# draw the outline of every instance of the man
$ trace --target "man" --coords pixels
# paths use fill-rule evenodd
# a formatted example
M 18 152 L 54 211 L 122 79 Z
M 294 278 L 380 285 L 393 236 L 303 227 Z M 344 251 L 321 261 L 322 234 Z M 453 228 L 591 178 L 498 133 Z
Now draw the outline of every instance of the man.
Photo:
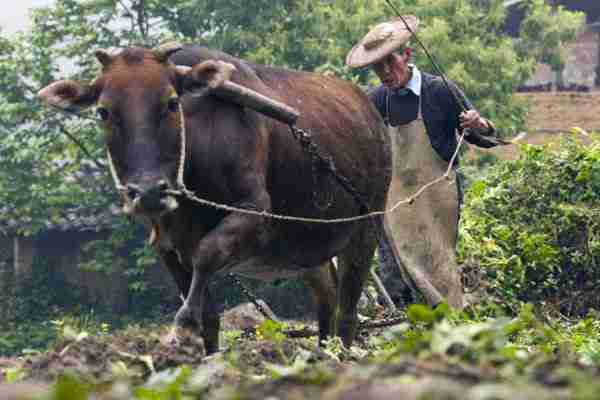
M 405 20 L 411 29 L 400 19 L 377 25 L 351 50 L 346 59 L 347 65 L 354 68 L 371 66 L 382 83 L 369 94 L 390 130 L 393 158 L 393 176 L 388 195 L 388 209 L 400 201 L 410 197 L 424 185 L 444 174 L 457 147 L 457 131 L 466 130 L 465 140 L 478 146 L 491 147 L 501 143 L 492 137 L 496 131 L 493 124 L 480 116 L 463 94 L 452 82 L 448 82 L 450 89 L 440 77 L 425 73 L 409 63 L 413 50 L 406 44 L 419 25 L 416 16 L 405 16 Z M 455 257 L 456 240 L 462 194 L 459 176 L 452 167 L 450 184 L 446 181 L 431 187 L 410 205 L 401 206 L 384 218 L 388 246 L 380 247 L 380 258 L 396 261 L 382 263 L 383 279 L 392 297 L 397 301 L 402 287 L 396 264 L 400 267 L 404 282 L 419 292 L 431 306 L 444 302 L 458 308 L 463 307 L 463 292 Z

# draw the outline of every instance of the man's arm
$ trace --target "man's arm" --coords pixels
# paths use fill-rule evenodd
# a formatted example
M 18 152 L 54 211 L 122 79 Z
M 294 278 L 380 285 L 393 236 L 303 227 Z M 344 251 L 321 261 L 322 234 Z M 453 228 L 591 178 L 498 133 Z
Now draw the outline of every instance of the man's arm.
M 477 131 L 479 134 L 489 136 L 495 134 L 495 127 L 492 122 L 480 116 L 477 110 L 472 109 L 464 112 L 460 114 L 461 126 L 462 129 L 468 129 L 471 131 Z
M 483 118 L 473 106 L 464 93 L 454 82 L 450 81 L 448 83 L 451 89 L 461 101 L 463 106 L 468 110 L 463 112 L 463 108 L 457 102 L 454 95 L 448 92 L 447 87 L 445 90 L 452 105 L 451 107 L 454 111 L 454 115 L 457 115 L 455 128 L 459 130 L 468 129 L 465 139 L 468 142 L 479 147 L 488 148 L 497 146 L 504 143 L 502 140 L 497 138 L 497 132 L 495 126 L 490 120 Z
M 467 111 L 463 111 L 463 109 L 457 102 L 451 93 L 448 95 L 452 96 L 452 101 L 454 105 L 455 114 L 459 116 L 457 129 L 467 129 L 478 134 L 486 136 L 493 136 L 496 132 L 495 126 L 490 120 L 483 118 L 468 99 L 462 90 L 453 82 L 449 81 L 448 83 L 451 89 L 460 100 Z

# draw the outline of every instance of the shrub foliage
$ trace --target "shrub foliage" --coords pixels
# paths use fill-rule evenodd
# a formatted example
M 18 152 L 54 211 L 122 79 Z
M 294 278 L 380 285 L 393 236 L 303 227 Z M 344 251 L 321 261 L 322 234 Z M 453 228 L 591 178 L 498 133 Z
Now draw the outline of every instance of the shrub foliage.
M 469 189 L 461 233 L 460 253 L 466 264 L 480 267 L 488 281 L 487 291 L 512 309 L 520 302 L 544 303 L 567 315 L 585 314 L 590 308 L 599 309 L 600 299 L 596 294 L 595 285 L 600 279 L 600 143 L 596 137 L 590 146 L 575 138 L 564 137 L 558 144 L 541 147 L 524 145 L 520 159 L 513 162 L 498 163 L 483 179 L 474 182 Z

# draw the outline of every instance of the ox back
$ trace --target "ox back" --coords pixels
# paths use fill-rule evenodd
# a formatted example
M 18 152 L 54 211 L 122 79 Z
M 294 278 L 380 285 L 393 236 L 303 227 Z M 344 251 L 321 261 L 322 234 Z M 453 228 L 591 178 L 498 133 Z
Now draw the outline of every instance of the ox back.
M 383 210 L 391 173 L 391 156 L 388 136 L 379 115 L 363 92 L 351 83 L 332 77 L 247 63 L 223 53 L 201 47 L 191 47 L 175 53 L 170 60 L 177 65 L 193 65 L 209 59 L 225 61 L 234 64 L 243 77 L 243 84 L 297 109 L 302 113 L 297 126 L 310 132 L 321 153 L 331 156 L 339 174 L 349 179 L 372 210 Z M 223 171 L 222 164 L 233 161 L 230 157 L 237 153 L 236 146 L 244 146 L 249 136 L 260 135 L 263 142 L 258 148 L 265 153 L 253 155 L 258 159 L 265 159 L 267 192 L 271 195 L 272 212 L 286 215 L 326 219 L 355 216 L 361 213 L 360 205 L 335 179 L 331 173 L 316 166 L 315 161 L 292 135 L 288 126 L 248 110 L 244 116 L 247 129 L 233 132 L 227 130 L 225 119 L 240 117 L 217 112 L 212 105 L 187 100 L 196 112 L 204 107 L 211 125 L 189 133 L 194 136 L 190 141 L 185 179 L 187 185 L 201 197 L 252 208 L 254 204 L 240 204 L 236 198 L 228 198 L 226 176 L 215 176 L 209 171 Z M 261 279 L 270 279 L 293 276 L 320 265 L 344 249 L 361 226 L 370 225 L 369 221 L 335 224 L 300 223 L 283 220 L 266 220 L 263 225 L 257 241 L 228 261 L 222 272 L 235 272 Z M 209 231 L 225 214 L 214 210 L 195 207 L 190 220 Z M 239 159 L 240 163 L 252 164 L 253 160 Z

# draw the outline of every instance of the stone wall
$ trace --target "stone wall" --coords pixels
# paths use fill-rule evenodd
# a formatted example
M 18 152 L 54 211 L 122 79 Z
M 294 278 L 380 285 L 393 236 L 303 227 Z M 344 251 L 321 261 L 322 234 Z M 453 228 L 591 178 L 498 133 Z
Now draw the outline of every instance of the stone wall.
M 600 33 L 591 29 L 588 29 L 578 34 L 576 41 L 565 48 L 566 61 L 562 76 L 554 71 L 547 65 L 543 64 L 539 64 L 533 77 L 523 86 L 522 91 L 539 90 L 559 90 L 588 91 L 598 86 L 600 80 L 598 74 L 600 61 L 599 57 L 600 53 Z
M 87 271 L 79 268 L 82 258 L 82 249 L 85 244 L 93 240 L 100 240 L 105 238 L 107 234 L 92 232 L 55 232 L 43 234 L 36 242 L 38 256 L 53 268 L 53 273 L 61 274 L 68 286 L 78 289 L 89 304 L 96 304 L 104 306 L 119 314 L 127 312 L 128 306 L 128 286 L 127 277 L 123 272 L 123 265 L 115 262 L 113 269 L 110 273 L 95 271 Z
M 597 73 L 599 60 L 600 46 L 600 33 L 589 30 L 579 34 L 575 43 L 569 46 L 567 50 L 566 64 L 563 73 L 563 83 L 566 87 L 573 86 L 584 86 L 590 88 L 596 87 L 597 81 Z
M 55 231 L 43 233 L 35 238 L 16 238 L 10 235 L 0 235 L 0 288 L 11 287 L 26 279 L 31 274 L 35 274 L 36 265 L 42 262 L 51 267 L 53 274 L 58 274 L 67 285 L 62 290 L 76 289 L 90 303 L 104 306 L 118 314 L 127 313 L 130 303 L 130 296 L 128 277 L 124 272 L 125 266 L 119 257 L 115 256 L 115 263 L 110 273 L 82 270 L 79 266 L 82 261 L 82 249 L 85 244 L 93 240 L 100 240 L 106 238 L 107 233 L 86 232 L 64 232 Z M 175 301 L 177 292 L 173 280 L 167 270 L 156 265 L 148 268 L 144 277 L 140 278 L 145 280 L 150 288 L 156 289 L 168 301 Z M 136 262 L 132 257 L 128 262 Z M 15 279 L 8 281 L 13 275 Z

